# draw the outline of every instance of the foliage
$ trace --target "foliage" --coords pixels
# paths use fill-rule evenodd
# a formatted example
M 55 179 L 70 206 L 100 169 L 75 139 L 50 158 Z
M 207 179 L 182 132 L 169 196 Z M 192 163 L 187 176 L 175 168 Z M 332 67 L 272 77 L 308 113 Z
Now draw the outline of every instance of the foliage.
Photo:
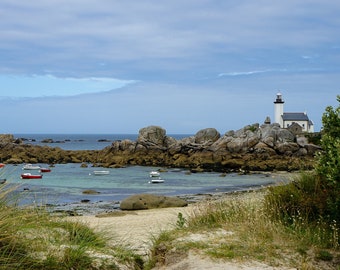
M 13 190 L 4 185 L 0 189 L 0 269 L 29 269 L 33 270 L 38 269 L 54 270 L 73 269 L 99 269 L 103 270 L 108 269 L 119 269 L 117 263 L 129 265 L 130 269 L 142 269 L 143 261 L 141 257 L 122 247 L 117 244 L 114 247 L 107 244 L 109 239 L 105 237 L 103 233 L 95 232 L 87 226 L 81 223 L 68 221 L 63 217 L 54 217 L 40 208 L 32 206 L 24 208 L 19 208 L 14 202 L 10 207 L 8 201 L 13 199 Z
M 286 185 L 271 188 L 269 193 L 266 197 L 266 201 L 265 206 L 268 213 L 276 219 L 282 221 L 291 228 L 300 230 L 303 223 L 305 227 L 325 230 L 325 234 L 330 236 L 329 241 L 325 241 L 326 245 L 334 247 L 338 247 L 340 242 L 338 231 L 340 222 L 340 105 L 335 110 L 329 105 L 322 117 L 323 125 L 321 144 L 323 150 L 318 157 L 318 162 L 315 171 L 308 173 L 302 173 L 290 183 Z M 340 96 L 338 96 L 336 101 L 340 102 Z
M 244 261 L 261 261 L 270 265 L 291 267 L 301 269 L 324 269 L 319 262 L 321 260 L 331 264 L 336 260 L 337 256 L 331 248 L 335 246 L 332 241 L 337 238 L 338 230 L 330 231 L 326 229 L 328 222 L 321 222 L 317 224 L 309 224 L 297 213 L 290 223 L 284 223 L 279 220 L 273 220 L 266 207 L 265 191 L 231 195 L 220 200 L 204 202 L 196 207 L 193 212 L 187 219 L 186 226 L 181 228 L 177 227 L 172 231 L 163 232 L 154 242 L 149 263 L 145 269 L 152 269 L 156 266 L 162 266 L 165 270 L 168 262 L 176 261 L 180 258 L 186 258 L 189 252 L 221 260 Z
M 180 211 L 178 214 L 178 218 L 176 224 L 177 227 L 179 228 L 183 228 L 185 226 L 186 220 L 186 219 Z
M 322 118 L 323 128 L 321 143 L 323 150 L 319 157 L 319 161 L 316 170 L 318 174 L 323 176 L 327 181 L 327 187 L 332 188 L 340 189 L 340 105 L 334 110 L 332 106 L 328 106 Z M 338 96 L 337 100 L 340 104 L 340 96 Z

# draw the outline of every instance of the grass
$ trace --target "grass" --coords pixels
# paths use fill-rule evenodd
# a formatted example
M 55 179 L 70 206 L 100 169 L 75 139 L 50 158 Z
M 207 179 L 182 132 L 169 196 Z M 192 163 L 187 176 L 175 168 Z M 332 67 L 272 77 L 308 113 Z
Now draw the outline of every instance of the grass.
M 165 265 L 182 260 L 190 251 L 215 260 L 244 262 L 257 261 L 273 266 L 295 267 L 302 270 L 331 269 L 340 270 L 339 239 L 339 224 L 313 216 L 312 223 L 309 205 L 316 205 L 322 210 L 319 199 L 314 193 L 314 183 L 308 180 L 308 176 L 303 175 L 299 182 L 293 182 L 285 185 L 248 193 L 239 193 L 228 196 L 220 200 L 202 202 L 197 204 L 193 213 L 188 217 L 179 212 L 174 230 L 163 232 L 154 239 L 149 261 L 145 265 L 142 258 L 118 242 L 108 238 L 107 234 L 95 232 L 83 223 L 66 221 L 61 217 L 55 217 L 36 207 L 20 208 L 15 206 L 15 201 L 9 206 L 11 190 L 4 185 L 0 190 L 0 269 L 85 269 L 119 269 L 123 266 L 129 269 L 151 269 L 156 265 Z M 307 198 L 301 200 L 300 188 L 309 191 Z M 289 208 L 289 219 L 285 217 Z M 296 205 L 304 205 L 298 209 Z
M 208 256 L 212 259 L 239 261 L 258 261 L 273 266 L 295 267 L 302 270 L 323 269 L 340 269 L 337 265 L 340 259 L 338 242 L 339 238 L 338 229 L 335 223 L 332 229 L 320 220 L 318 224 L 311 224 L 297 215 L 295 221 L 289 226 L 282 221 L 273 219 L 267 208 L 268 189 L 260 191 L 227 196 L 224 200 L 205 202 L 198 206 L 192 215 L 183 222 L 183 218 L 179 215 L 178 225 L 175 230 L 163 233 L 154 243 L 150 261 L 146 269 L 152 269 L 153 266 L 170 261 L 174 250 L 178 253 L 187 254 L 189 250 L 203 256 Z
M 60 270 L 67 269 L 119 269 L 123 264 L 130 269 L 142 269 L 143 261 L 140 256 L 136 255 L 130 250 L 117 242 L 114 246 L 110 246 L 106 243 L 113 242 L 103 233 L 95 232 L 87 226 L 81 223 L 66 221 L 61 217 L 54 217 L 41 209 L 36 207 L 19 208 L 12 203 L 9 207 L 9 199 L 13 189 L 3 186 L 0 189 L 0 269 L 48 269 L 56 269 Z

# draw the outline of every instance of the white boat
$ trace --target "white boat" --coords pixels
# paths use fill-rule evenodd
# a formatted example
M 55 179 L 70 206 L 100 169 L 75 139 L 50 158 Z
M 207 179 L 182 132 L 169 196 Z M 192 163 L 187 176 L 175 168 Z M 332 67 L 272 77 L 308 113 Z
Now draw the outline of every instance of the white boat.
M 160 183 L 164 183 L 164 179 L 158 178 L 154 178 L 150 180 L 149 183 L 155 184 Z
M 42 168 L 38 165 L 26 164 L 23 166 L 23 170 L 39 170 Z
M 111 172 L 107 170 L 96 170 L 98 171 L 94 171 L 93 174 L 96 175 L 107 175 Z
M 149 175 L 151 176 L 149 177 L 159 177 L 160 175 L 161 174 L 157 171 L 151 171 Z

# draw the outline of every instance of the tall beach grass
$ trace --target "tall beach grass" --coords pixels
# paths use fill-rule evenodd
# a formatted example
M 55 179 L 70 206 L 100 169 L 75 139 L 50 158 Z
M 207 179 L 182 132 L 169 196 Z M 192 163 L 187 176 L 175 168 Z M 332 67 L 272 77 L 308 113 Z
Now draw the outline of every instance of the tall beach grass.
M 60 270 L 67 269 L 119 269 L 123 265 L 131 269 L 142 269 L 143 262 L 139 256 L 135 254 L 119 242 L 113 246 L 106 244 L 113 241 L 108 236 L 103 233 L 95 232 L 84 224 L 77 222 L 71 222 L 62 217 L 56 217 L 46 212 L 43 208 L 34 206 L 22 207 L 18 207 L 15 202 L 16 198 L 12 196 L 16 188 L 5 185 L 0 186 L 0 269 L 33 269 L 56 269 Z
M 278 206 L 273 204 L 273 196 L 277 196 L 276 189 L 281 189 L 282 185 L 257 191 L 230 195 L 219 201 L 210 201 L 200 204 L 186 220 L 184 225 L 178 226 L 173 232 L 164 232 L 159 238 L 155 240 L 149 265 L 149 269 L 156 265 L 172 260 L 167 257 L 171 257 L 174 250 L 178 253 L 186 254 L 189 250 L 213 259 L 243 262 L 256 261 L 265 263 L 272 266 L 278 266 L 293 267 L 304 270 L 329 269 L 340 269 L 337 265 L 339 258 L 339 229 L 337 224 L 329 224 L 321 219 L 314 223 L 310 223 L 303 215 L 299 215 L 298 210 L 290 225 L 281 219 L 273 218 L 273 214 Z

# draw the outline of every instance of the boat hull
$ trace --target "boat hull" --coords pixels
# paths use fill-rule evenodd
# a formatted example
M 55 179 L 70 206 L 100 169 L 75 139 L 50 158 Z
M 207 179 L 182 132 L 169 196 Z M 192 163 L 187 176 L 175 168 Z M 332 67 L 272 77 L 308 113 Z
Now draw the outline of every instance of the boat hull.
M 29 173 L 24 173 L 26 174 L 21 174 L 21 179 L 41 179 L 42 177 L 42 175 L 33 175 Z
M 111 172 L 107 171 L 94 171 L 93 174 L 96 175 L 107 175 Z
M 164 179 L 153 179 L 149 181 L 149 183 L 154 184 L 164 183 Z

